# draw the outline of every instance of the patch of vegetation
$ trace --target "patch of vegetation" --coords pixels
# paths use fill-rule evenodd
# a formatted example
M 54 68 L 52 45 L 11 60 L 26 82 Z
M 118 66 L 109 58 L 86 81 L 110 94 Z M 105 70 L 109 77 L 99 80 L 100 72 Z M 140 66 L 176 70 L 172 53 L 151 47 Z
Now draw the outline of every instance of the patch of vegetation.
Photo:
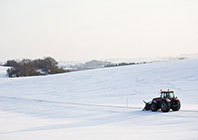
M 38 59 L 32 60 L 28 59 L 24 59 L 20 61 L 13 60 L 9 60 L 3 65 L 6 66 L 12 67 L 7 70 L 7 72 L 9 77 L 15 77 L 32 76 L 44 75 L 51 74 L 55 74 L 60 73 L 69 72 L 69 70 L 65 70 L 62 68 L 60 68 L 56 65 L 58 65 L 58 62 L 54 59 L 51 57 L 46 57 L 43 59 Z

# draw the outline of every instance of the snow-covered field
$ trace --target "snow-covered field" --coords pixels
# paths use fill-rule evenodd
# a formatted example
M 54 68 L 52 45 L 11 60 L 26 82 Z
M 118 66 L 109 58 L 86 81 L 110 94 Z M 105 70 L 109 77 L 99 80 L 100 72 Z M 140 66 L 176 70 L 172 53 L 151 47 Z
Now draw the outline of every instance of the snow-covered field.
M 46 76 L 15 78 L 10 79 L 6 77 L 6 68 L 0 66 L 0 140 L 146 140 L 155 140 L 159 139 L 178 140 L 198 140 L 198 59 L 170 61 L 140 65 L 98 69 L 61 74 Z M 144 104 L 142 100 L 150 101 L 153 97 L 159 96 L 159 89 L 169 89 L 174 90 L 176 94 L 180 99 L 182 103 L 181 111 L 165 113 L 160 112 L 142 111 Z

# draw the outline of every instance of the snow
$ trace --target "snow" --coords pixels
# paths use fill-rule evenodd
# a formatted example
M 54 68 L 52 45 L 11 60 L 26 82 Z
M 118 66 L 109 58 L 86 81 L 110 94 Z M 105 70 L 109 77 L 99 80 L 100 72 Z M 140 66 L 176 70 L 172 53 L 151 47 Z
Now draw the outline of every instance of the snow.
M 7 72 L 6 71 L 9 67 L 0 66 L 0 80 L 3 78 L 7 78 L 8 76 L 7 77 Z
M 198 89 L 198 59 L 188 59 L 184 60 L 178 60 L 138 65 L 99 69 L 44 76 L 16 78 L 6 78 L 6 68 L 0 67 L 0 140 L 41 140 L 45 139 L 50 140 L 105 140 L 109 139 L 118 140 L 126 139 L 125 140 L 163 139 L 178 140 L 194 140 L 198 139 L 198 97 L 197 93 Z M 167 113 L 146 111 L 142 111 L 144 104 L 142 100 L 150 101 L 153 97 L 159 96 L 159 89 L 167 89 L 174 90 L 176 95 L 181 100 L 182 106 L 180 111 Z

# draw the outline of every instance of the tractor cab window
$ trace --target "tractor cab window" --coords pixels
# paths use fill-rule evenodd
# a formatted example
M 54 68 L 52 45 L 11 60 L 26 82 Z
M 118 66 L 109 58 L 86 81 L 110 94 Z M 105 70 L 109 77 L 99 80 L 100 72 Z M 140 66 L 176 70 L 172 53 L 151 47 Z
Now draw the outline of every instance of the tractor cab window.
M 161 93 L 161 98 L 166 98 L 166 93 Z
M 174 93 L 172 92 L 162 92 L 161 94 L 161 98 L 167 98 L 171 99 L 174 98 Z
M 169 93 L 169 97 L 170 99 L 174 98 L 174 93 L 170 92 L 172 93 Z

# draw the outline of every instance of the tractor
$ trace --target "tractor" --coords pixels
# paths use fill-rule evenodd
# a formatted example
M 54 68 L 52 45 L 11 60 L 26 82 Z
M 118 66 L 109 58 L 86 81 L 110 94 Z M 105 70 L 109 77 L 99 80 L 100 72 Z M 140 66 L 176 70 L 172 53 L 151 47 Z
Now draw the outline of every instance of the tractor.
M 174 91 L 169 91 L 171 90 L 164 91 L 160 90 L 160 97 L 155 98 L 154 97 L 152 101 L 148 102 L 143 101 L 145 104 L 145 106 L 143 110 L 150 110 L 154 112 L 160 109 L 161 109 L 162 112 L 169 112 L 170 108 L 171 109 L 174 111 L 179 111 L 179 110 L 181 106 L 180 101 L 176 96 L 175 98 Z

